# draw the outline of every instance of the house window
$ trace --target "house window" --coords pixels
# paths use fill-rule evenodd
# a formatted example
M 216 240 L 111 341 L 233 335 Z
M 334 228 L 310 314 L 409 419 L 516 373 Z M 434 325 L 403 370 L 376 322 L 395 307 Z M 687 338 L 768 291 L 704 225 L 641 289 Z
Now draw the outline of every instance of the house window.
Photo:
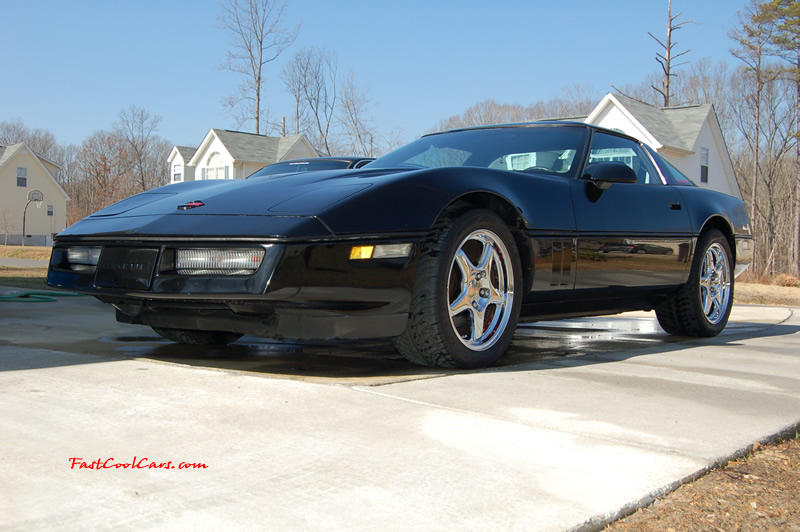
M 174 163 L 173 166 L 172 182 L 181 182 L 182 180 L 182 165 L 179 163 Z
M 708 148 L 702 147 L 700 149 L 700 157 L 701 161 L 700 172 L 701 183 L 708 183 L 709 157 L 709 152 Z
M 50 204 L 51 205 L 47 205 L 47 216 L 54 216 L 54 205 Z
M 27 187 L 27 168 L 23 167 L 17 167 L 16 173 L 17 177 L 17 187 Z
M 228 166 L 223 165 L 224 161 L 222 155 L 218 152 L 214 152 L 209 156 L 207 160 L 204 179 L 229 179 Z

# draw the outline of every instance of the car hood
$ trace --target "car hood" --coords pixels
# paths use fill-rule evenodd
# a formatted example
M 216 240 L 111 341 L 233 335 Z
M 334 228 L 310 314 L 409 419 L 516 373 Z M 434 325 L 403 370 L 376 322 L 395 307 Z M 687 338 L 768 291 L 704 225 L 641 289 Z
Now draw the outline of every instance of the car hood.
M 92 214 L 89 218 L 104 218 L 118 216 L 149 216 L 157 214 L 205 215 L 318 215 L 329 207 L 373 186 L 376 179 L 399 171 L 382 169 L 367 171 L 323 171 L 289 174 L 242 180 L 219 180 L 195 181 L 161 187 L 128 198 Z

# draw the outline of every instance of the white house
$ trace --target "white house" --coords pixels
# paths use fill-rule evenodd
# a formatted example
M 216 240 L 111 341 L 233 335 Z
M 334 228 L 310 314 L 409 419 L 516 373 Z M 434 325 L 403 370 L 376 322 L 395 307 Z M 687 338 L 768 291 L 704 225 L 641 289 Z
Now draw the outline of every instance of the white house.
M 172 182 L 176 182 L 194 179 L 243 179 L 265 166 L 280 161 L 299 158 L 317 157 L 319 155 L 304 135 L 284 137 L 271 137 L 260 135 L 212 128 L 205 137 L 198 148 L 174 147 L 168 160 L 171 172 Z
M 170 171 L 170 182 L 175 183 L 194 180 L 194 167 L 190 166 L 189 162 L 196 152 L 196 148 L 180 146 L 175 146 L 172 150 L 168 158 L 168 162 Z
M 609 129 L 619 130 L 638 139 L 652 148 L 699 186 L 740 198 L 741 194 L 727 147 L 713 105 L 709 104 L 675 107 L 660 108 L 620 95 L 608 93 L 584 121 Z
M 52 245 L 52 235 L 65 230 L 67 202 L 70 198 L 57 182 L 55 176 L 60 166 L 49 160 L 36 154 L 24 143 L 0 146 L 0 243 L 35 245 Z

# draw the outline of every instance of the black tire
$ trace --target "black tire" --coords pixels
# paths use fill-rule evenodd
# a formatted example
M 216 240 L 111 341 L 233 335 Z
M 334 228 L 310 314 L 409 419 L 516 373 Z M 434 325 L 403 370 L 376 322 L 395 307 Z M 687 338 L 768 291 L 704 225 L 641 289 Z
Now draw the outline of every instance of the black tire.
M 523 286 L 519 253 L 512 234 L 508 227 L 496 214 L 488 210 L 475 210 L 460 214 L 444 215 L 435 227 L 434 238 L 424 246 L 417 271 L 408 323 L 405 332 L 394 341 L 396 349 L 410 361 L 423 365 L 445 367 L 472 368 L 489 366 L 504 354 L 511 342 L 520 312 L 522 296 L 514 288 Z
M 656 313 L 659 323 L 665 331 L 672 335 L 698 337 L 709 337 L 716 336 L 725 328 L 732 308 L 734 288 L 733 261 L 729 242 L 720 230 L 710 230 L 699 238 L 688 281 L 673 297 L 656 307 Z
M 155 332 L 167 339 L 181 344 L 198 345 L 226 345 L 234 342 L 240 338 L 243 334 L 220 331 L 206 331 L 164 328 L 160 327 L 151 327 Z

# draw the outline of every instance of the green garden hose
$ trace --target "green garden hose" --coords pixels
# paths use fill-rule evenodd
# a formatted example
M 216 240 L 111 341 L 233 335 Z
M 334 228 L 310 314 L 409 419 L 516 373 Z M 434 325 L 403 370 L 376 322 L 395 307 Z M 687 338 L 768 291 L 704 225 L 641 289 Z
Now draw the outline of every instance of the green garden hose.
M 52 302 L 56 301 L 58 297 L 71 297 L 82 296 L 84 295 L 68 292 L 42 291 L 22 291 L 22 292 L 3 294 L 5 295 L 0 295 L 0 302 L 22 302 L 20 303 Z

